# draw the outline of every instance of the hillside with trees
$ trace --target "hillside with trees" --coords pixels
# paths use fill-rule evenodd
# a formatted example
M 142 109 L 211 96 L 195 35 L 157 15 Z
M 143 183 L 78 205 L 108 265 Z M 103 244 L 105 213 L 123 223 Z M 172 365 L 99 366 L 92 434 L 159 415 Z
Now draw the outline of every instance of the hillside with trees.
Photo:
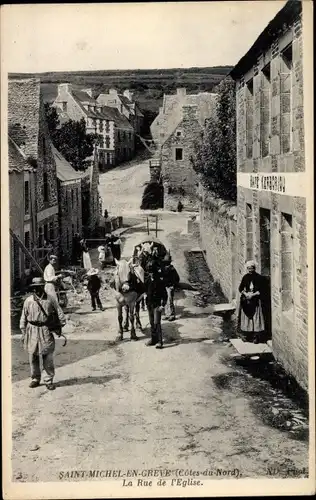
M 64 72 L 51 72 L 32 74 L 13 73 L 8 76 L 14 78 L 23 78 L 36 77 L 41 79 L 44 101 L 51 104 L 57 95 L 57 83 L 71 83 L 78 88 L 91 88 L 95 97 L 103 92 L 107 92 L 111 87 L 122 91 L 128 88 L 133 91 L 138 102 L 145 115 L 145 133 L 158 112 L 161 105 L 164 93 L 174 93 L 178 87 L 186 87 L 188 93 L 193 93 L 212 90 L 227 74 L 233 68 L 230 66 L 217 66 L 219 67 L 196 68 L 159 69 L 141 70 L 123 70 Z

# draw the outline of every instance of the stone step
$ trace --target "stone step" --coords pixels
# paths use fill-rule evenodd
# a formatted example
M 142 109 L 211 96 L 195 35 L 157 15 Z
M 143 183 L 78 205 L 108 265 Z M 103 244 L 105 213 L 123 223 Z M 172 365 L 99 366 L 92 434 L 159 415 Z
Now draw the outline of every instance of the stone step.
M 225 303 L 223 304 L 214 304 L 213 307 L 213 313 L 223 313 L 234 312 L 236 308 L 236 305 L 233 303 Z
M 239 354 L 249 356 L 264 354 L 272 353 L 272 349 L 265 343 L 260 343 L 256 344 L 249 342 L 244 342 L 243 340 L 239 339 L 230 339 L 230 343 L 235 347 Z

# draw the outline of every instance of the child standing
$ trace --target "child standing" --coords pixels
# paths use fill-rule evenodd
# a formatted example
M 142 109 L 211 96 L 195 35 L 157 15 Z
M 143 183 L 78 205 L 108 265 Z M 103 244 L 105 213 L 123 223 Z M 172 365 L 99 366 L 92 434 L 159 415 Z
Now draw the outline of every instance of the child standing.
M 88 271 L 87 275 L 88 277 L 88 281 L 87 288 L 90 294 L 91 298 L 91 302 L 92 310 L 95 311 L 96 309 L 96 304 L 97 304 L 100 310 L 104 311 L 99 295 L 99 291 L 101 287 L 101 280 L 99 276 L 98 275 L 98 270 L 93 268 Z

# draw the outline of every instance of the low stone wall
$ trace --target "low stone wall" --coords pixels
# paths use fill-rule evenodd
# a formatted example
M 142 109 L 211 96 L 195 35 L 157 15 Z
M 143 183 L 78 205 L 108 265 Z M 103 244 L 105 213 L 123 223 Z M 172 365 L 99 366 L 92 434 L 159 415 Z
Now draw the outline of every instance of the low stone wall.
M 205 253 L 206 262 L 215 281 L 218 282 L 225 296 L 229 302 L 236 298 L 237 289 L 238 285 L 237 280 L 237 226 L 236 205 L 232 202 L 226 202 L 220 199 L 217 199 L 203 188 L 200 193 L 200 244 L 202 249 Z
M 199 200 L 196 194 L 186 193 L 185 194 L 178 192 L 172 192 L 168 185 L 164 184 L 164 208 L 167 210 L 177 210 L 178 203 L 181 201 L 183 206 L 183 210 L 197 212 L 199 211 L 199 207 L 200 205 Z M 177 190 L 172 190 L 175 191 Z

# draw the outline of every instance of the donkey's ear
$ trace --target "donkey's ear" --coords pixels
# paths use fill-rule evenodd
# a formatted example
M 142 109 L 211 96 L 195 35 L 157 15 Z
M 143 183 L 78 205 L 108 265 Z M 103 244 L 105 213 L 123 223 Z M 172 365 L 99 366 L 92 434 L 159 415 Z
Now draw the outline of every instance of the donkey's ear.
M 115 257 L 114 260 L 117 267 L 119 263 L 119 262 Z
M 152 248 L 154 246 L 154 242 L 151 242 L 150 244 L 150 248 Z
M 128 259 L 128 265 L 130 266 L 133 262 L 133 258 L 132 257 L 129 261 Z

